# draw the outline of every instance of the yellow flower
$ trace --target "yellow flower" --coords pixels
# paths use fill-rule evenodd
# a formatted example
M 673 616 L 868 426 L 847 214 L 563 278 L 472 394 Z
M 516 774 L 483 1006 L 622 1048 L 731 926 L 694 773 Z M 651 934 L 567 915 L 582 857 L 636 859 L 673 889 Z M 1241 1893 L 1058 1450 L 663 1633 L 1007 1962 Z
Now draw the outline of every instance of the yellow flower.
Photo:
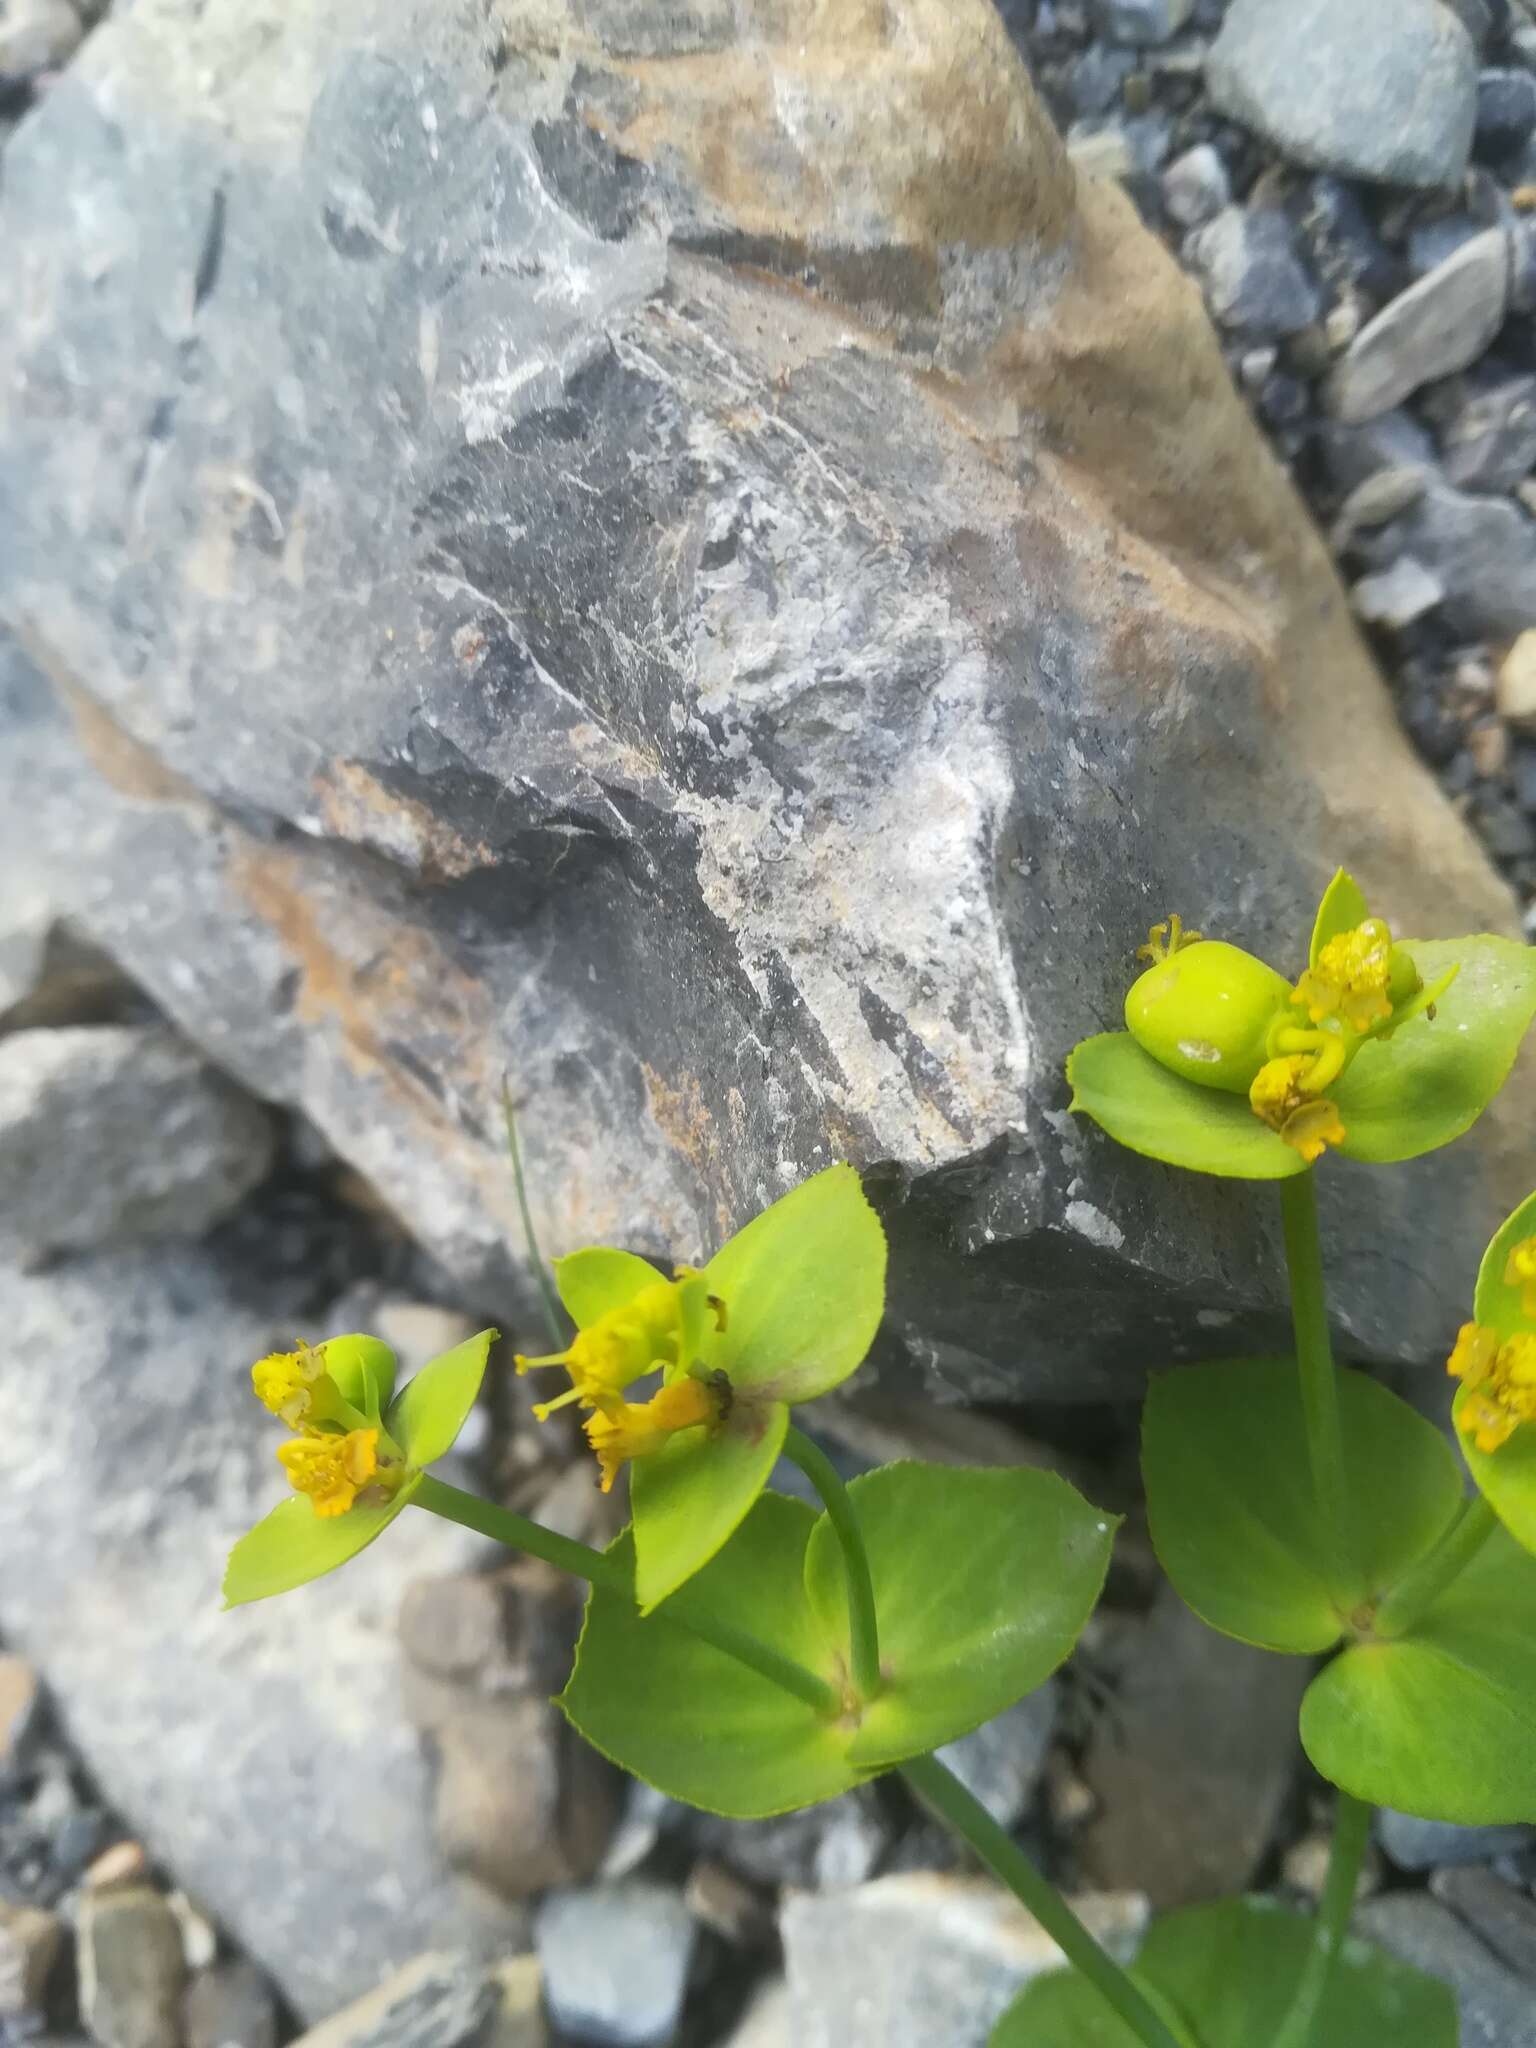
M 1334 1102 L 1309 1091 L 1323 1062 L 1318 1054 L 1294 1053 L 1270 1060 L 1261 1068 L 1250 1089 L 1249 1100 L 1253 1111 L 1311 1164 L 1321 1157 L 1329 1144 L 1337 1145 L 1347 1135 Z
M 621 1400 L 608 1402 L 584 1424 L 585 1432 L 602 1469 L 601 1490 L 608 1493 L 623 1462 L 657 1452 L 677 1431 L 721 1419 L 725 1410 L 725 1394 L 715 1387 L 692 1377 L 685 1377 L 663 1387 L 646 1403 L 632 1404 Z
M 536 1405 L 533 1412 L 540 1421 L 556 1410 L 578 1401 L 590 1407 L 605 1406 L 635 1380 L 652 1371 L 678 1362 L 682 1328 L 678 1283 L 659 1279 L 620 1308 L 609 1311 L 577 1334 L 567 1352 L 537 1357 L 515 1356 L 516 1371 L 521 1374 L 532 1368 L 560 1366 L 568 1372 L 573 1386 L 556 1399 Z
M 337 1386 L 325 1369 L 325 1346 L 311 1347 L 301 1339 L 293 1353 L 267 1355 L 252 1367 L 252 1380 L 257 1399 L 294 1431 L 327 1420 L 347 1419 L 349 1412 Z
M 1526 1316 L 1536 1319 L 1536 1236 L 1519 1241 L 1512 1247 L 1507 1260 L 1503 1278 L 1506 1285 L 1513 1286 L 1519 1284 L 1523 1286 L 1522 1311 Z
M 338 1516 L 352 1508 L 361 1490 L 376 1480 L 390 1492 L 398 1482 L 400 1469 L 380 1468 L 377 1453 L 380 1431 L 375 1427 L 340 1433 L 309 1432 L 279 1447 L 277 1455 L 294 1490 L 311 1497 L 315 1514 L 323 1518 Z
M 1302 972 L 1291 1001 L 1306 1007 L 1314 1024 L 1337 1016 L 1363 1035 L 1374 1024 L 1385 1022 L 1392 1016 L 1393 942 L 1386 921 L 1372 917 L 1356 928 L 1339 934 L 1322 946 L 1315 965 Z
M 1493 1453 L 1524 1423 L 1536 1420 L 1536 1333 L 1518 1333 L 1500 1342 L 1496 1331 L 1474 1323 L 1462 1326 L 1447 1369 L 1466 1384 L 1468 1396 L 1461 1405 L 1457 1423 L 1463 1433 L 1472 1436 L 1480 1452 Z

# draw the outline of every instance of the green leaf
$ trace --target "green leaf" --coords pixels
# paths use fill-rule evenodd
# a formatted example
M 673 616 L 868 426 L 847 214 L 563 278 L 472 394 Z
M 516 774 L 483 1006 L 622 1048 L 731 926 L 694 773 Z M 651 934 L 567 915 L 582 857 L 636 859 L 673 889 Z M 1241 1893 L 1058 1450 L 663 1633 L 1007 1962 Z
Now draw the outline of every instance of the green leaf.
M 662 1613 L 643 1620 L 627 1595 L 593 1587 L 573 1673 L 559 1702 L 576 1729 L 609 1759 L 673 1797 L 714 1812 L 740 1818 L 764 1817 L 830 1798 L 862 1781 L 864 1774 L 847 1757 L 847 1729 L 724 1653 L 675 1626 L 670 1618 L 696 1602 L 701 1611 L 730 1618 L 786 1657 L 833 1683 L 834 1664 L 805 1599 L 803 1584 L 806 1546 L 816 1517 L 810 1507 L 771 1493 L 760 1498 L 732 1541 Z M 608 1553 L 629 1562 L 634 1554 L 627 1531 Z
M 589 1328 L 605 1314 L 627 1305 L 637 1294 L 667 1277 L 640 1256 L 619 1249 L 587 1248 L 553 1261 L 556 1287 L 565 1308 L 579 1329 Z
M 842 1163 L 811 1177 L 750 1222 L 718 1252 L 705 1269 L 710 1292 L 724 1301 L 727 1319 L 712 1361 L 728 1373 L 735 1389 L 752 1389 L 761 1399 L 800 1402 L 822 1395 L 848 1377 L 863 1360 L 878 1329 L 883 1310 L 886 1257 L 885 1235 L 852 1167 Z
M 1319 904 L 1309 947 L 1308 966 L 1315 967 L 1323 947 L 1333 938 L 1362 925 L 1371 914 L 1365 897 L 1351 876 L 1342 868 L 1336 871 Z
M 1165 2013 L 1176 2016 L 1193 2048 L 1260 2048 L 1272 2041 L 1293 2000 L 1313 1939 L 1313 1921 L 1271 1900 L 1248 1897 L 1189 1908 L 1156 1921 L 1142 1946 L 1133 1975 Z M 1346 1938 L 1309 2037 L 1309 2048 L 1457 2048 L 1457 2004 L 1449 1986 L 1353 1937 Z M 990 2048 L 1138 2048 L 1138 2036 L 1109 2010 L 1085 1979 L 1063 1971 L 1035 1980 L 1008 2009 L 991 2035 Z
M 326 1371 L 335 1382 L 344 1399 L 374 1422 L 378 1422 L 393 1393 L 397 1363 L 394 1350 L 375 1337 L 362 1333 L 353 1333 L 325 1340 L 323 1347 Z
M 1403 941 L 1423 980 L 1431 984 L 1458 963 L 1461 970 L 1434 1019 L 1422 1014 L 1394 1030 L 1390 1038 L 1367 1039 L 1331 1092 L 1348 1134 L 1337 1150 L 1352 1158 L 1383 1164 L 1413 1158 L 1452 1141 L 1470 1127 L 1501 1088 L 1536 1010 L 1536 949 L 1486 934 L 1449 941 Z
M 737 1400 L 718 1433 L 700 1427 L 680 1431 L 658 1452 L 636 1460 L 631 1468 L 631 1498 L 636 1556 L 636 1597 L 642 1612 L 648 1614 L 711 1560 L 737 1529 L 762 1492 L 781 1451 L 789 1421 L 789 1409 L 783 1402 L 761 1403 Z
M 426 1468 L 450 1450 L 477 1398 L 483 1378 L 490 1346 L 499 1336 L 495 1330 L 485 1330 L 429 1362 L 407 1384 L 389 1410 L 386 1427 L 413 1468 Z
M 1473 1318 L 1497 1331 L 1501 1339 L 1536 1327 L 1536 1319 L 1526 1315 L 1522 1307 L 1523 1283 L 1506 1283 L 1504 1275 L 1510 1252 L 1517 1243 L 1536 1234 L 1536 1194 L 1532 1195 L 1513 1211 L 1491 1241 L 1480 1264 L 1475 1290 Z
M 1408 1634 L 1395 1640 L 1358 1642 L 1339 1655 L 1312 1681 L 1300 1711 L 1303 1747 L 1320 1773 L 1358 1798 L 1422 1817 L 1465 1824 L 1494 1824 L 1536 1820 L 1536 1560 L 1498 1529 L 1469 1566 Z
M 225 1607 L 238 1606 L 284 1593 L 330 1572 L 367 1547 L 397 1515 L 415 1491 L 416 1477 L 408 1477 L 390 1502 L 377 1506 L 359 1505 L 336 1517 L 318 1517 L 309 1498 L 292 1494 L 235 1543 L 229 1557 L 223 1587 Z
M 1297 1371 L 1290 1360 L 1234 1360 L 1175 1368 L 1154 1378 L 1144 1411 L 1142 1460 L 1153 1546 L 1181 1597 L 1208 1625 L 1248 1643 L 1283 1652 L 1316 1654 L 1339 1640 L 1341 1629 L 1322 1526 L 1314 1503 Z M 1356 1571 L 1346 1611 L 1377 1596 L 1433 1545 L 1461 1507 L 1462 1483 L 1453 1451 L 1432 1423 L 1364 1374 L 1345 1370 L 1337 1375 Z
M 928 1751 L 983 1723 L 1040 1685 L 1071 1651 L 1102 1589 L 1117 1520 L 1091 1507 L 1068 1483 L 1053 1474 L 1030 1468 L 971 1470 L 900 1462 L 855 1479 L 849 1489 L 859 1517 L 875 1592 L 885 1690 L 867 1706 L 848 1753 L 856 1764 L 877 1768 Z M 825 1515 L 811 1534 L 806 1560 L 806 1592 L 828 1640 L 839 1646 L 845 1663 L 850 1631 L 842 1551 Z
M 1068 1060 L 1067 1077 L 1074 1090 L 1069 1108 L 1092 1118 L 1115 1140 L 1135 1151 L 1173 1165 L 1225 1177 L 1272 1180 L 1289 1177 L 1306 1169 L 1301 1155 L 1255 1115 L 1244 1097 L 1191 1083 L 1162 1067 L 1127 1033 L 1105 1033 L 1079 1042 Z

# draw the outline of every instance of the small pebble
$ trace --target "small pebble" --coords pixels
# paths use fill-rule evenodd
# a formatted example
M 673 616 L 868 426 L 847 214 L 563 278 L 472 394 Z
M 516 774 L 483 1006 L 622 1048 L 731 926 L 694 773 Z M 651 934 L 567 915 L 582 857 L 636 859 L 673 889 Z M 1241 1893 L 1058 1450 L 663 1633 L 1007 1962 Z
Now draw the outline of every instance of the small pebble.
M 1536 629 L 1528 629 L 1517 637 L 1499 665 L 1496 686 L 1496 703 L 1501 716 L 1522 729 L 1536 731 Z
M 0 1653 L 0 1786 L 22 1765 L 24 1748 L 40 1717 L 41 1687 L 36 1671 L 20 1657 Z
M 1160 44 L 1167 41 L 1188 21 L 1193 9 L 1194 0 L 1090 0 L 1093 23 L 1098 32 L 1113 42 L 1134 45 Z
M 1475 148 L 1483 159 L 1498 159 L 1515 153 L 1536 131 L 1536 77 L 1524 69 L 1499 67 L 1485 70 L 1479 76 Z
M 148 1859 L 142 1845 L 134 1840 L 124 1840 L 114 1844 L 95 1858 L 85 1872 L 83 1881 L 87 1890 L 102 1891 L 125 1885 L 143 1884 L 149 1873 Z
M 1171 218 L 1185 228 L 1199 227 L 1216 216 L 1231 200 L 1231 186 L 1225 163 L 1213 145 L 1204 142 L 1178 156 L 1163 171 L 1161 185 L 1164 203 Z
M 1298 259 L 1287 218 L 1275 209 L 1251 210 L 1231 204 L 1187 238 L 1184 257 L 1203 285 L 1212 316 L 1224 327 L 1257 340 L 1273 340 L 1295 333 L 1318 318 L 1321 308 L 1319 290 Z
M 68 0 L 14 0 L 0 20 L 0 81 L 32 78 L 64 66 L 78 48 L 83 36 L 82 19 Z
M 1487 717 L 1477 721 L 1468 728 L 1465 743 L 1480 775 L 1490 779 L 1502 776 L 1508 768 L 1511 748 L 1509 728 L 1500 717 Z
M 182 2000 L 186 1976 L 181 1934 L 174 1914 L 164 1898 L 145 1885 L 84 1892 L 76 1928 L 81 2017 L 99 2048 L 180 2048 Z
M 668 1887 L 638 1879 L 548 1894 L 536 1920 L 536 1938 L 550 2015 L 558 2029 L 580 2043 L 602 2044 L 602 2048 L 663 2048 L 672 2041 L 679 2021 L 697 1934 L 696 1925 L 679 1894 Z
M 0 1899 L 0 2039 L 5 2038 L 5 2024 L 36 2013 L 41 2009 L 48 1980 L 63 1942 L 64 1923 L 53 1913 L 23 1905 L 11 1905 Z
M 1365 623 L 1401 630 L 1437 607 L 1445 599 L 1446 589 L 1438 577 L 1411 555 L 1402 556 L 1388 568 L 1362 578 L 1351 588 L 1351 602 L 1357 616 Z
M 1481 356 L 1505 319 L 1509 283 L 1509 246 L 1503 229 L 1490 229 L 1472 239 L 1391 303 L 1362 329 L 1328 380 L 1330 409 L 1343 421 L 1362 421 L 1392 408 L 1424 384 L 1464 368 Z

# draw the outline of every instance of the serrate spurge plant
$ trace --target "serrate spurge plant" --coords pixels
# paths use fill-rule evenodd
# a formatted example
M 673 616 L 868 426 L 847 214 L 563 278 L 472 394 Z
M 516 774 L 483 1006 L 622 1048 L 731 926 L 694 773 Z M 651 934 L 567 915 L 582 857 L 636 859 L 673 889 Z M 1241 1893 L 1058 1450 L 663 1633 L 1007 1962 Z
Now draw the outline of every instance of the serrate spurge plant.
M 884 1312 L 886 1238 L 852 1168 L 834 1165 L 781 1197 L 706 1261 L 665 1271 L 624 1249 L 592 1248 L 555 1261 L 548 1353 L 515 1358 L 515 1370 L 565 1374 L 536 1413 L 577 1408 L 604 1491 L 628 1471 L 631 1522 L 605 1551 L 578 1544 L 434 1475 L 477 1398 L 496 1332 L 486 1331 L 427 1364 L 397 1393 L 395 1355 L 371 1335 L 341 1335 L 257 1362 L 254 1392 L 290 1433 L 276 1454 L 293 1492 L 234 1547 L 224 1589 L 231 1607 L 296 1588 L 350 1559 L 413 1505 L 540 1557 L 590 1582 L 583 1631 L 561 1707 L 598 1750 L 671 1796 L 727 1816 L 760 1817 L 811 1804 L 893 1770 L 1042 1921 L 1071 1967 L 1031 1983 L 997 2021 L 992 2048 L 1454 2048 L 1457 2013 L 1446 1985 L 1345 1937 L 1373 1803 L 1455 1822 L 1536 1818 L 1536 1195 L 1494 1237 L 1451 1359 L 1456 1430 L 1476 1489 L 1469 1500 L 1448 1437 L 1369 1376 L 1333 1365 L 1313 1172 L 1328 1153 L 1379 1164 L 1413 1158 L 1461 1136 L 1501 1087 L 1536 1008 L 1536 954 L 1500 937 L 1398 941 L 1343 872 L 1327 889 L 1294 981 L 1227 941 L 1159 925 L 1126 1000 L 1126 1031 L 1086 1038 L 1069 1060 L 1074 1107 L 1132 1150 L 1192 1171 L 1279 1183 L 1295 1356 L 1179 1365 L 1156 1376 L 1144 1411 L 1143 1466 L 1153 1540 L 1186 1603 L 1212 1628 L 1279 1653 L 1323 1660 L 1302 1701 L 1300 1741 L 1338 1793 L 1334 1852 L 1315 1916 L 1252 1897 L 1193 1908 L 1155 1923 L 1131 1970 L 1112 1961 L 1010 1837 L 933 1753 L 1038 1687 L 1070 1652 L 1101 1594 L 1116 1523 L 1059 1477 L 1030 1467 L 976 1470 L 899 1462 L 844 1482 L 792 1413 L 844 1383 L 866 1357 Z M 822 1508 L 770 1489 L 781 1456 L 801 1468 Z M 510 1108 L 507 1127 L 525 1226 L 533 1238 Z

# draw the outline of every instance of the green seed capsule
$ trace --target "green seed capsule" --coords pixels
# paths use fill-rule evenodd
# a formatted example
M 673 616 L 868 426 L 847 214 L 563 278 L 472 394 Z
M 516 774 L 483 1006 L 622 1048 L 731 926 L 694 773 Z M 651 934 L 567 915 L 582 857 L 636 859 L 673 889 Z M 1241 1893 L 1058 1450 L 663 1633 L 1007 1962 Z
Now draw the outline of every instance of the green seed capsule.
M 1129 990 L 1124 1008 L 1130 1035 L 1161 1065 L 1195 1083 L 1233 1093 L 1246 1094 L 1266 1058 L 1266 1041 L 1271 1023 L 1289 1005 L 1291 987 L 1279 974 L 1248 952 L 1222 941 L 1204 940 L 1181 946 L 1144 972 Z

